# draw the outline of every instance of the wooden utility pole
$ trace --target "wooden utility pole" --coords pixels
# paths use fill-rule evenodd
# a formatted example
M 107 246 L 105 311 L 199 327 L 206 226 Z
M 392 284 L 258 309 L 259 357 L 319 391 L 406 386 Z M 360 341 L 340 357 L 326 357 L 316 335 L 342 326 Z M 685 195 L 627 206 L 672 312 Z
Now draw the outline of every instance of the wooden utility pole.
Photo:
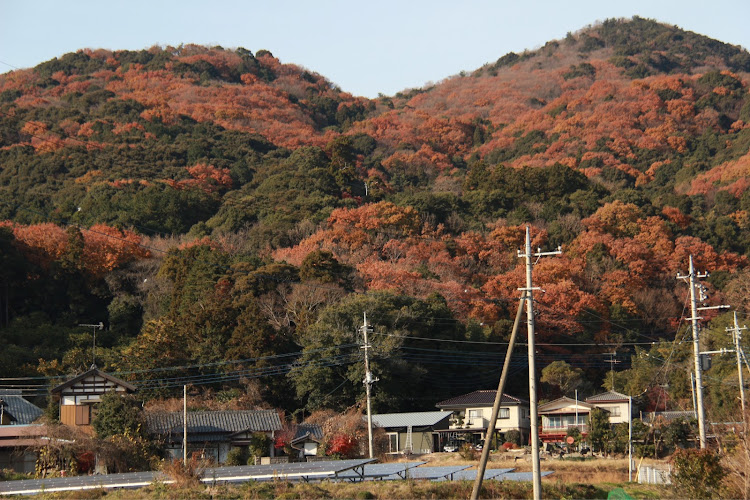
M 532 253 L 529 226 L 526 226 L 526 234 L 525 249 L 524 253 L 518 252 L 518 258 L 525 258 L 526 266 L 526 287 L 518 289 L 525 294 L 528 332 L 528 357 L 531 436 L 532 458 L 532 472 L 534 500 L 541 500 L 541 482 L 539 438 L 538 425 L 538 409 L 535 364 L 535 341 L 533 299 L 533 290 L 541 290 L 532 286 L 532 275 L 533 265 L 532 258 L 553 255 L 558 255 L 562 253 L 560 247 L 554 252 L 541 252 L 539 248 L 536 253 Z
M 482 483 L 488 459 L 497 419 L 508 374 L 512 355 L 522 314 L 524 302 L 525 294 L 522 294 L 511 334 L 501 375 L 489 422 L 484 444 L 471 496 L 471 500 L 477 500 Z

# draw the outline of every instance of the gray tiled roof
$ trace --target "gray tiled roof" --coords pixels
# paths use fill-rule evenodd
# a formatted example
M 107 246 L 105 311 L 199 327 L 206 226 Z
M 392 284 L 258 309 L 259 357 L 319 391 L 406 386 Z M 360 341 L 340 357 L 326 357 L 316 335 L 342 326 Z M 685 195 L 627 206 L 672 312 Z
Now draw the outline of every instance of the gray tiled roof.
M 644 413 L 641 420 L 645 423 L 649 423 L 655 420 L 660 417 L 669 422 L 677 419 L 682 418 L 686 420 L 696 419 L 696 415 L 694 411 L 665 411 L 661 412 L 652 412 Z
M 446 408 L 457 407 L 455 408 L 474 406 L 493 406 L 495 397 L 498 392 L 495 390 L 479 390 L 442 401 L 435 405 L 439 408 Z M 522 400 L 504 393 L 501 402 L 502 405 L 519 405 L 526 402 Z
M 453 412 L 443 411 L 432 411 L 430 412 L 420 412 L 402 413 L 382 414 L 372 415 L 373 424 L 379 427 L 387 428 L 400 427 L 423 427 L 436 425 L 449 418 Z M 448 428 L 450 424 L 446 423 L 444 428 Z
M 321 426 L 316 424 L 302 423 L 297 425 L 297 429 L 294 438 L 295 440 L 306 435 L 319 439 L 323 439 L 323 432 Z
M 620 402 L 629 400 L 629 396 L 620 393 L 615 391 L 608 391 L 608 392 L 597 394 L 592 396 L 585 399 L 586 402 Z
M 37 419 L 43 414 L 43 410 L 30 402 L 23 398 L 21 390 L 11 389 L 2 389 L 0 392 L 0 399 L 4 401 L 5 405 L 5 411 L 9 413 L 15 419 L 14 423 L 18 425 L 30 424 Z
M 303 424 L 298 424 L 296 430 L 294 438 L 292 439 L 292 443 L 294 443 L 308 439 L 320 442 L 323 438 L 323 431 L 320 425 L 305 423 L 301 423 Z
M 226 435 L 245 431 L 258 432 L 276 431 L 281 429 L 281 423 L 278 413 L 274 410 L 246 410 L 242 411 L 200 411 L 187 413 L 187 429 L 189 435 L 202 434 Z M 146 418 L 149 431 L 154 434 L 181 434 L 183 430 L 183 412 L 160 412 L 147 414 Z

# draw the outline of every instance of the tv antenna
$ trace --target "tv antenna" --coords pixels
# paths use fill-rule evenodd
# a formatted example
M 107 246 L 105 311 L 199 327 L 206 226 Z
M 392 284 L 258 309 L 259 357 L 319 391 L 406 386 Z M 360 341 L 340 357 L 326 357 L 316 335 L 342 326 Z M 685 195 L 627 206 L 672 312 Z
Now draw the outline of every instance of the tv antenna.
M 92 356 L 92 361 L 91 370 L 96 368 L 95 358 L 96 350 L 96 329 L 103 330 L 104 326 L 103 322 L 96 324 L 79 324 L 78 327 L 87 327 L 93 329 L 93 333 Z

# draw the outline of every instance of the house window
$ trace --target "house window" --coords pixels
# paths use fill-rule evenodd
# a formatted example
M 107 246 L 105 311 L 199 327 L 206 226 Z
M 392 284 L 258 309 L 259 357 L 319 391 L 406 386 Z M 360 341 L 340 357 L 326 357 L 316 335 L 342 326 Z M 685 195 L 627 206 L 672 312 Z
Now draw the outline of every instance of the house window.
M 399 452 L 398 443 L 398 433 L 388 433 L 389 447 L 389 453 L 397 453 Z
M 551 416 L 546 418 L 547 422 L 547 423 L 546 427 L 552 429 L 563 428 L 563 424 L 562 419 L 560 416 Z
M 482 415 L 482 411 L 480 410 L 469 410 L 468 419 L 467 425 L 478 425 L 481 421 Z
M 510 412 L 509 408 L 499 408 L 498 417 L 498 419 L 509 419 L 510 417 Z
M 620 408 L 619 406 L 615 406 L 610 408 L 609 407 L 610 415 L 613 416 L 620 416 Z

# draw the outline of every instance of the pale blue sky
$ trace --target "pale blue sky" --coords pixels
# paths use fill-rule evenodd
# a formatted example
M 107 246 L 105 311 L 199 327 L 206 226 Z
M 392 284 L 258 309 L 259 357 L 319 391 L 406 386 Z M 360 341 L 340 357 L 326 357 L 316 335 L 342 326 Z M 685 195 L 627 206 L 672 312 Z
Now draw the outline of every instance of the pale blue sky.
M 124 0 L 0 0 L 0 73 L 16 68 L 25 68 L 81 48 L 95 48 L 140 50 L 155 45 L 175 45 L 193 43 L 231 48 L 242 46 L 254 52 L 267 48 L 284 63 L 294 63 L 321 74 L 352 94 L 373 97 L 436 82 L 463 70 L 470 71 L 509 52 L 535 48 L 605 18 L 639 16 L 654 19 L 746 48 L 750 47 L 750 0 L 662 0 L 613 2 L 604 0 L 527 0 L 503 1 L 383 0 L 367 2 L 324 0 L 241 1 L 237 0 Z

